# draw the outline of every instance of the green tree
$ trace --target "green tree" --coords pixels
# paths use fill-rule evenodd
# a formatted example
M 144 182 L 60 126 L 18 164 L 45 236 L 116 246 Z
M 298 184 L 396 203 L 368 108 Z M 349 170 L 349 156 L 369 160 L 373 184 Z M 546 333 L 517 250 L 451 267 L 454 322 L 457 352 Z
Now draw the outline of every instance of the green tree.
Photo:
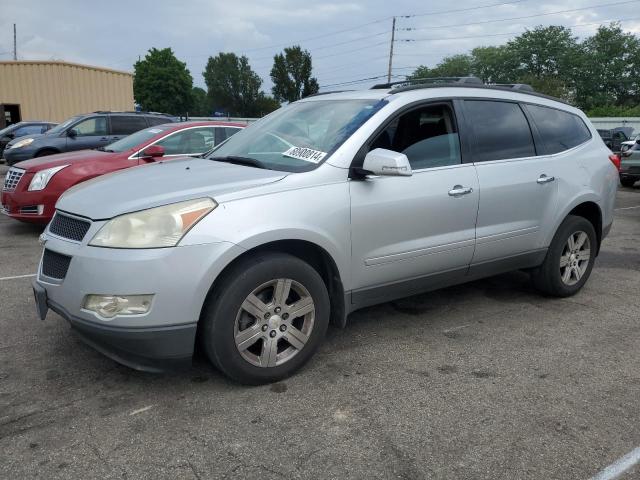
M 189 112 L 191 116 L 207 116 L 211 115 L 211 111 L 210 104 L 207 94 L 205 90 L 199 87 L 192 87 L 191 98 L 192 100 L 190 110 Z
M 619 24 L 614 23 L 608 26 L 600 26 L 596 34 L 584 40 L 581 45 L 580 63 L 577 75 L 577 103 L 584 108 L 591 108 L 602 105 L 636 106 L 640 101 L 640 41 L 634 34 L 624 33 Z
M 319 86 L 316 78 L 311 77 L 312 69 L 312 61 L 310 53 L 299 46 L 284 48 L 284 52 L 274 56 L 274 62 L 270 74 L 273 83 L 272 92 L 276 100 L 283 102 L 287 101 L 292 102 L 304 97 L 318 92 Z
M 488 47 L 478 47 L 472 50 L 471 54 L 472 60 L 472 73 L 480 78 L 487 83 L 513 83 L 514 79 L 514 72 L 516 69 L 516 59 L 511 50 L 504 46 L 490 46 Z
M 263 81 L 251 68 L 246 56 L 239 57 L 233 53 L 225 53 L 221 52 L 215 57 L 210 57 L 203 74 L 208 90 L 208 95 L 211 107 L 217 111 L 223 111 L 231 116 L 251 117 L 260 115 L 258 103 L 264 95 L 260 90 Z
M 193 80 L 185 63 L 178 60 L 170 48 L 161 49 L 151 48 L 143 60 L 136 61 L 134 68 L 134 79 L 133 86 L 135 99 L 144 110 L 161 112 L 179 115 L 187 113 L 191 104 L 192 99 L 191 95 Z
M 446 57 L 439 63 L 435 67 L 431 69 L 426 66 L 420 66 L 409 77 L 409 79 L 443 77 L 456 77 L 469 76 L 472 71 L 472 58 L 468 55 L 464 54 L 454 55 L 455 56 Z

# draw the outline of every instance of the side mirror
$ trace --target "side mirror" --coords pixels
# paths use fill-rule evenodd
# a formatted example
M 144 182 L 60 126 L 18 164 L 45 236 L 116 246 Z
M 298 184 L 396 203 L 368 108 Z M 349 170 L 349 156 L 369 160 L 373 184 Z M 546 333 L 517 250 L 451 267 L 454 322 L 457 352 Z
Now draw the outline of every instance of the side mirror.
M 67 136 L 71 138 L 73 138 L 77 137 L 78 133 L 79 132 L 75 129 L 73 128 L 67 131 Z
M 367 153 L 364 160 L 362 169 L 364 174 L 384 176 L 412 176 L 412 170 L 406 155 L 401 153 L 381 148 L 377 148 Z
M 138 156 L 139 158 L 152 160 L 152 159 L 164 156 L 165 152 L 164 146 L 156 145 L 151 145 L 146 148 L 140 152 Z

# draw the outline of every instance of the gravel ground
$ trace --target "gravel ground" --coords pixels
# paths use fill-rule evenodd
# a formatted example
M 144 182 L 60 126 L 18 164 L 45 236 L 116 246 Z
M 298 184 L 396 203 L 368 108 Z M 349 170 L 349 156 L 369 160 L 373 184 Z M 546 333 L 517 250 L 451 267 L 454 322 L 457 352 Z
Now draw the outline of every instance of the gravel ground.
M 36 319 L 29 278 L 0 280 L 0 478 L 195 478 L 252 478 L 559 479 L 586 479 L 640 444 L 640 322 L 640 207 L 640 192 L 639 188 L 619 190 L 615 224 L 584 290 L 573 298 L 559 300 L 540 297 L 530 287 L 527 275 L 517 272 L 354 312 L 345 330 L 331 329 L 324 345 L 307 367 L 294 377 L 275 385 L 249 388 L 231 383 L 200 359 L 190 371 L 163 375 L 140 373 L 118 365 L 84 345 L 52 311 L 44 323 Z M 34 273 L 40 253 L 37 238 L 42 229 L 4 218 L 0 218 L 0 277 Z

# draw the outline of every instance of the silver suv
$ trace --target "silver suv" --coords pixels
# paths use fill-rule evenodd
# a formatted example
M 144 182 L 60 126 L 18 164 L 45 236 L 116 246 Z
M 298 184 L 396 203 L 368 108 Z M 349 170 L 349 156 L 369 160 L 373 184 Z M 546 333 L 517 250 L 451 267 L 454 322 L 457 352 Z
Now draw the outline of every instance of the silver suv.
M 160 370 L 190 361 L 197 344 L 223 373 L 242 383 L 255 384 L 280 380 L 300 368 L 320 346 L 329 322 L 343 327 L 349 313 L 362 307 L 516 269 L 529 270 L 536 287 L 545 295 L 568 296 L 577 293 L 588 279 L 603 238 L 611 228 L 618 173 L 600 136 L 580 110 L 519 86 L 484 86 L 467 77 L 451 84 L 391 86 L 313 96 L 283 107 L 229 139 L 206 157 L 160 162 L 111 174 L 72 188 L 59 200 L 55 217 L 42 236 L 44 250 L 34 288 L 41 319 L 51 309 L 66 319 L 86 342 L 117 361 L 142 370 Z

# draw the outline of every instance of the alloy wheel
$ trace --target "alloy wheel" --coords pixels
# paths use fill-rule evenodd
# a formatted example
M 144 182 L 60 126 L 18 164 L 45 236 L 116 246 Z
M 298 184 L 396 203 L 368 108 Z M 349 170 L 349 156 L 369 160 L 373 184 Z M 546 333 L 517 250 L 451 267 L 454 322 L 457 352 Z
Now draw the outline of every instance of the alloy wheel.
M 590 243 L 588 235 L 582 231 L 578 231 L 569 235 L 562 254 L 560 258 L 560 271 L 562 282 L 569 286 L 577 284 L 581 279 L 585 273 L 589 265 L 590 259 Z

